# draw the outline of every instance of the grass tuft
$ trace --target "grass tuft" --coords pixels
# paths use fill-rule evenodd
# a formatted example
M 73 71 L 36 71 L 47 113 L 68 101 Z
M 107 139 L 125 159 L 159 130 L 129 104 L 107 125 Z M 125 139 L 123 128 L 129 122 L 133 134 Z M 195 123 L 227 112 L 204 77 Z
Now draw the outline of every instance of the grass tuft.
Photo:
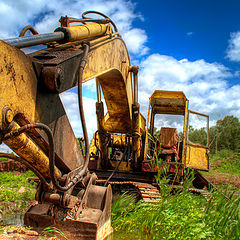
M 213 192 L 208 200 L 201 196 L 185 191 L 172 195 L 166 196 L 157 204 L 149 204 L 141 201 L 135 204 L 134 199 L 130 198 L 125 193 L 122 198 L 117 199 L 114 204 L 112 210 L 112 216 L 113 226 L 116 231 L 120 231 L 135 232 L 139 239 L 187 239 L 191 240 L 204 239 L 214 240 L 229 239 L 235 240 L 239 239 L 240 233 L 240 197 L 232 193 L 228 194 L 228 189 L 220 189 Z
M 34 199 L 36 191 L 36 183 L 32 182 L 28 182 L 27 177 L 32 177 L 36 176 L 30 171 L 25 172 L 27 173 L 21 174 L 16 174 L 13 172 L 0 172 L 0 210 L 2 210 L 4 214 L 5 213 L 6 209 L 8 214 L 12 212 L 24 212 L 29 202 L 30 201 Z M 25 187 L 23 192 L 19 191 L 21 187 Z

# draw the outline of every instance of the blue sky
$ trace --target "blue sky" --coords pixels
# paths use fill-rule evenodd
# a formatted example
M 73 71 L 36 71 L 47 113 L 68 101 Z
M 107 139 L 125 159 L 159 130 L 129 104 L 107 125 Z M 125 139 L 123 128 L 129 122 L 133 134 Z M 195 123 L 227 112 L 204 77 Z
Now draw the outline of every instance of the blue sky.
M 136 20 L 134 23 L 137 27 L 144 28 L 148 36 L 148 43 L 151 47 L 151 52 L 159 52 L 162 54 L 170 55 L 176 58 L 187 58 L 190 60 L 204 59 L 210 62 L 219 61 L 229 65 L 229 61 L 225 61 L 225 51 L 228 45 L 229 36 L 231 32 L 235 32 L 239 30 L 240 20 L 239 9 L 240 11 L 240 2 L 235 0 L 203 0 L 199 1 L 195 0 L 180 0 L 156 1 L 137 1 L 136 8 L 144 17 L 144 21 Z
M 157 0 L 148 1 L 138 0 L 87 0 L 50 0 L 0 0 L 0 16 L 2 20 L 0 24 L 0 39 L 16 37 L 24 26 L 31 25 L 35 27 L 39 33 L 53 32 L 59 25 L 58 19 L 63 15 L 80 18 L 82 12 L 89 10 L 96 10 L 104 13 L 113 19 L 127 45 L 131 59 L 132 64 L 138 64 L 140 68 L 139 75 L 139 99 L 141 106 L 141 111 L 146 118 L 147 113 L 148 99 L 155 89 L 184 91 L 190 102 L 190 107 L 194 110 L 205 113 L 210 115 L 210 122 L 212 126 L 218 120 L 227 115 L 233 115 L 240 118 L 240 22 L 240 1 L 234 0 Z M 84 87 L 84 103 L 90 136 L 96 128 L 95 109 L 95 101 L 96 97 L 94 81 L 89 81 Z M 82 134 L 79 125 L 76 90 L 71 90 L 61 96 L 77 137 Z M 178 122 L 170 122 L 178 128 Z
M 167 1 L 161 0 L 155 0 L 151 1 L 136 1 L 136 11 L 140 12 L 144 18 L 144 22 L 137 18 L 134 22 L 134 25 L 141 28 L 144 28 L 148 37 L 148 46 L 150 46 L 150 53 L 154 53 L 157 52 L 164 55 L 170 55 L 179 60 L 185 58 L 191 61 L 202 59 L 206 60 L 208 62 L 218 62 L 224 64 L 230 71 L 234 72 L 239 70 L 239 63 L 233 62 L 226 58 L 226 51 L 229 45 L 230 33 L 239 31 L 240 27 L 240 2 L 235 0 L 203 0 L 199 1 L 195 0 L 171 0 Z M 233 77 L 230 83 L 233 84 L 238 82 L 238 78 Z

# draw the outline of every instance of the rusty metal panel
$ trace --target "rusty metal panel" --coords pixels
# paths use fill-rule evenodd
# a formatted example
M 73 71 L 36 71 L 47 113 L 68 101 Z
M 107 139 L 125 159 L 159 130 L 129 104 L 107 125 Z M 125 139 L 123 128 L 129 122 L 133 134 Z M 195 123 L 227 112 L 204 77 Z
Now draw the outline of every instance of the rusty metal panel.
M 88 56 L 88 61 L 83 73 L 83 83 L 95 77 L 97 77 L 101 85 L 108 110 L 109 111 L 105 119 L 105 127 L 107 131 L 114 132 L 125 133 L 131 130 L 132 111 L 131 107 L 133 102 L 132 81 L 132 77 L 129 71 L 130 62 L 127 50 L 125 44 L 121 38 L 115 38 L 104 42 L 96 46 L 91 47 Z M 66 49 L 62 46 L 54 50 L 48 50 L 49 52 L 45 50 L 31 55 L 33 57 L 36 64 L 36 68 L 39 72 L 40 75 L 42 67 L 46 68 L 46 66 L 54 66 L 59 69 L 60 75 L 64 80 L 60 80 L 60 86 L 57 86 L 60 93 L 77 85 L 76 73 L 78 64 L 82 57 L 82 50 L 75 48 Z M 48 85 L 52 85 L 52 82 L 49 82 L 47 77 Z
M 155 90 L 151 97 L 154 98 L 158 99 L 159 98 L 168 98 L 172 99 L 170 98 L 177 99 L 184 99 L 186 101 L 187 99 L 185 95 L 182 91 L 171 91 L 159 90 Z
M 167 91 L 157 90 L 152 94 L 151 99 L 151 105 L 153 109 L 154 114 L 169 114 L 180 115 L 184 115 L 187 98 L 185 96 L 183 92 L 177 91 Z
M 130 131 L 132 126 L 128 98 L 127 94 L 126 87 L 122 74 L 117 70 L 112 70 L 102 75 L 98 79 L 101 85 L 106 103 L 108 110 L 108 115 L 106 115 L 104 126 L 105 129 L 110 132 L 114 132 L 125 133 Z
M 127 133 L 131 128 L 132 111 L 131 107 L 133 103 L 132 80 L 131 75 L 129 72 L 130 61 L 126 47 L 123 41 L 119 38 L 115 38 L 114 40 L 108 41 L 97 47 L 92 49 L 91 50 L 88 57 L 88 62 L 86 66 L 83 75 L 84 82 L 97 76 L 101 85 L 108 110 L 109 112 L 105 120 L 106 122 L 105 126 L 108 131 L 112 132 Z
M 43 89 L 39 86 L 37 95 L 36 108 L 36 120 L 49 126 L 52 131 L 54 137 L 55 149 L 56 153 L 64 160 L 64 164 L 71 170 L 75 169 L 77 167 L 83 166 L 84 162 L 80 149 L 73 131 L 69 121 L 62 103 L 58 94 L 50 93 Z
M 139 121 L 138 125 L 140 133 L 143 134 L 145 133 L 146 121 L 146 120 L 140 112 L 139 117 Z
M 188 121 L 188 109 L 189 101 L 186 101 L 185 111 L 184 118 L 183 134 L 183 144 L 182 159 L 182 163 L 186 165 L 186 151 L 187 137 Z
M 111 207 L 112 195 L 111 186 L 103 187 L 92 185 L 89 192 L 85 206 L 76 218 L 71 218 L 71 210 L 67 212 L 60 207 L 55 206 L 53 212 L 53 205 L 48 203 L 37 204 L 33 204 L 27 212 L 24 217 L 24 225 L 31 226 L 40 230 L 48 226 L 53 225 L 58 228 L 66 235 L 67 239 L 92 240 L 102 240 L 112 233 L 111 220 Z M 74 208 L 78 206 L 74 206 Z
M 161 147 L 166 148 L 170 148 L 176 146 L 178 141 L 177 136 L 177 130 L 176 128 L 172 128 L 162 127 L 160 131 L 159 141 L 161 145 Z
M 9 106 L 13 112 L 13 116 L 14 115 L 19 112 L 24 114 L 30 120 L 34 121 L 35 108 L 37 81 L 34 70 L 32 64 L 31 58 L 27 56 L 21 51 L 7 44 L 0 40 L 0 56 L 1 54 L 0 63 L 0 77 L 1 81 L 0 90 L 0 113 L 5 106 Z M 0 118 L 0 127 L 2 127 L 2 118 Z
M 187 167 L 199 170 L 203 170 L 208 171 L 209 169 L 209 158 L 207 153 L 208 149 L 209 148 L 205 147 L 199 145 L 191 144 L 187 143 L 186 150 L 186 165 Z

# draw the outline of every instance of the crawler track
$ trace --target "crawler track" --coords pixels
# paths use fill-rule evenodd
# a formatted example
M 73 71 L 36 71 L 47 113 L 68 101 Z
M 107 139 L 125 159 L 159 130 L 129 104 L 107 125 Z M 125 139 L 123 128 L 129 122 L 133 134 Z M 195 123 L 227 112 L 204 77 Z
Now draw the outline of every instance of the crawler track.
M 124 182 L 109 182 L 109 184 L 111 184 L 113 188 L 117 186 L 120 186 L 122 191 L 128 191 L 138 195 L 137 197 L 140 199 L 144 200 L 144 202 L 155 203 L 160 201 L 161 199 L 161 197 L 158 189 L 154 186 L 150 184 L 146 183 L 136 182 L 131 181 L 128 181 Z

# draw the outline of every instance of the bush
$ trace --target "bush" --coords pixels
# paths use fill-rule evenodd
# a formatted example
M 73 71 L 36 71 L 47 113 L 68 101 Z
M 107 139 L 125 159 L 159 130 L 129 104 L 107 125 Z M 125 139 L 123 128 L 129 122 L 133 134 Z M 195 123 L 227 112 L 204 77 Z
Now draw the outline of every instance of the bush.
M 232 150 L 228 149 L 223 149 L 221 150 L 216 153 L 215 152 L 214 158 L 229 158 L 234 156 L 235 154 Z

